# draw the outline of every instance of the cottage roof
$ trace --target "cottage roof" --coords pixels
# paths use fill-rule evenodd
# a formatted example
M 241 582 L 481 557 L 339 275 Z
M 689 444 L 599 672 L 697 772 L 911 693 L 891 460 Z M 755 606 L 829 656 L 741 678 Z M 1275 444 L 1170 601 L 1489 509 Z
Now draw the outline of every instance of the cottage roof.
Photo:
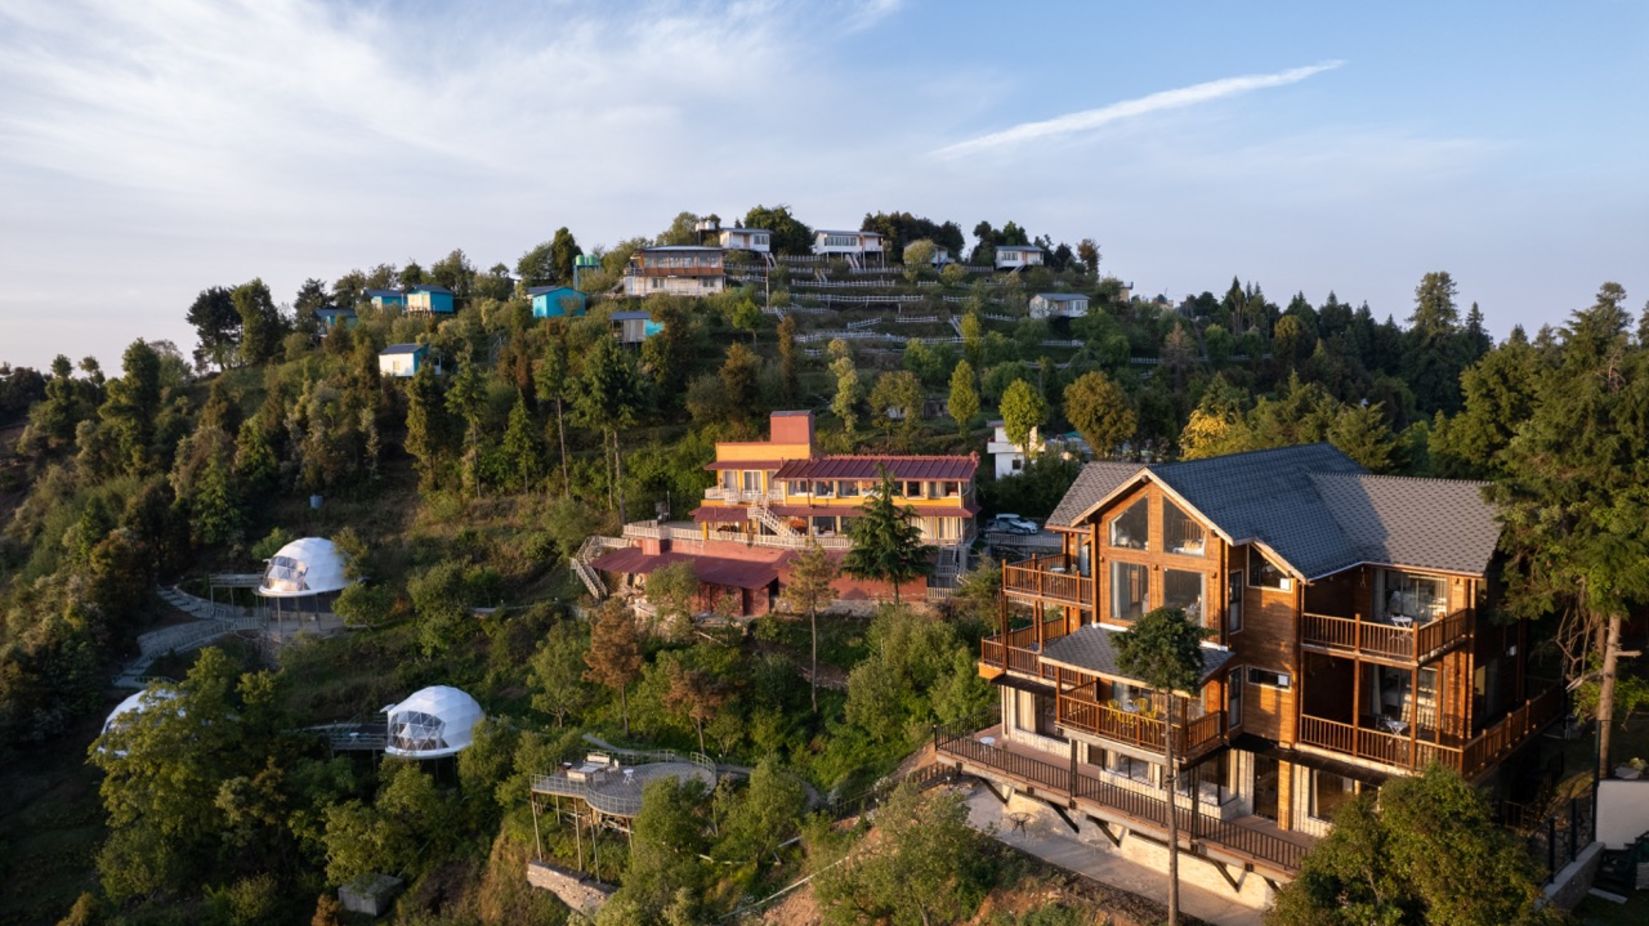
M 688 252 L 714 254 L 722 254 L 722 249 L 718 247 L 695 245 L 664 245 L 641 248 L 640 251 L 645 253 L 666 252 Z
M 1091 674 L 1113 678 L 1128 679 L 1132 678 L 1119 668 L 1114 636 L 1124 629 L 1095 623 L 1046 643 L 1041 658 Z M 1204 644 L 1199 647 L 1202 658 L 1202 666 L 1198 680 L 1199 686 L 1211 679 L 1229 662 L 1233 655 L 1230 650 L 1210 644 Z
M 653 554 L 634 547 L 607 552 L 590 563 L 598 571 L 628 574 L 649 574 L 658 569 L 679 563 L 688 563 L 700 582 L 732 588 L 759 589 L 765 587 L 778 578 L 778 566 L 787 556 L 768 561 L 697 555 L 669 551 Z
M 998 252 L 1004 251 L 1023 252 L 1039 252 L 1043 250 L 1041 247 L 1033 245 L 999 245 L 994 248 Z
M 559 285 L 557 286 L 536 286 L 528 288 L 527 293 L 532 296 L 545 295 L 560 292 L 566 292 L 575 293 L 581 296 L 585 294 L 581 291 L 569 286 Z
M 316 310 L 315 315 L 322 318 L 354 316 L 358 313 L 352 308 L 346 308 L 334 306 L 326 306 Z
M 972 480 L 979 461 L 973 456 L 861 455 L 831 455 L 807 459 L 786 461 L 775 474 L 775 479 L 877 479 L 883 467 L 896 479 Z
M 396 297 L 400 297 L 404 295 L 401 291 L 392 289 L 374 288 L 370 288 L 365 291 L 368 297 L 377 297 L 381 298 Z
M 1088 299 L 1087 295 L 1079 293 L 1049 292 L 1051 293 L 1038 293 L 1036 297 L 1052 302 L 1071 302 Z
M 620 321 L 651 320 L 651 315 L 646 310 L 624 310 L 611 313 L 609 317 L 611 321 Z
M 380 352 L 380 356 L 392 355 L 411 354 L 419 353 L 427 350 L 425 345 L 409 343 L 401 343 L 388 345 Z
M 430 293 L 451 295 L 452 291 L 446 287 L 436 284 L 421 283 L 410 287 L 410 292 L 426 292 Z
M 1364 562 L 1432 569 L 1476 575 L 1485 573 L 1501 530 L 1480 483 L 1372 475 L 1329 444 L 1321 443 L 1263 450 L 1185 462 L 1144 466 L 1110 463 L 1088 463 L 1048 521 L 1053 526 L 1074 526 L 1124 485 L 1140 478 L 1154 478 L 1234 543 L 1260 542 L 1302 577 L 1313 580 Z

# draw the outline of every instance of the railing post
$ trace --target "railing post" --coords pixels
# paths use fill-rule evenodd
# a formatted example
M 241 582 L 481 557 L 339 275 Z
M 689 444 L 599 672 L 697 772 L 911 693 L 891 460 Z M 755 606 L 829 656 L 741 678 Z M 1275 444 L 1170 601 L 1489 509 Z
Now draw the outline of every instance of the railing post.
M 1077 743 L 1074 739 L 1070 741 L 1069 776 L 1068 794 L 1073 806 L 1077 795 L 1078 774 L 1077 769 Z
M 1556 819 L 1555 814 L 1547 818 L 1548 879 L 1555 875 L 1557 870 L 1556 863 L 1556 836 L 1555 829 Z

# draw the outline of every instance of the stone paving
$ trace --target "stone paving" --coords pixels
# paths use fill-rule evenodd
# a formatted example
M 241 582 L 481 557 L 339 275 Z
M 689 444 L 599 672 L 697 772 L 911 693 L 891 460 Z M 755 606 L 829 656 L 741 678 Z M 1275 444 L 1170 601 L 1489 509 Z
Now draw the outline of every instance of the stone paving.
M 970 825 L 982 831 L 994 830 L 996 839 L 1052 864 L 1110 886 L 1167 904 L 1167 879 L 1165 873 L 1080 841 L 1051 813 L 1028 814 L 1022 827 L 1009 817 L 1009 811 L 984 787 L 976 787 L 967 799 Z M 1231 898 L 1182 881 L 1180 893 L 1182 911 L 1217 926 L 1259 926 L 1262 920 L 1261 911 L 1233 902 Z

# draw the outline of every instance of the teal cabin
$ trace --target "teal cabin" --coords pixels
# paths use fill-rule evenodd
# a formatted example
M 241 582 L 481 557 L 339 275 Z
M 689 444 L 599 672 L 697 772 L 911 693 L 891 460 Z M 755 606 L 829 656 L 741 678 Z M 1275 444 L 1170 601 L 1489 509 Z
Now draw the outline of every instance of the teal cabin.
M 427 356 L 427 347 L 420 344 L 403 343 L 390 345 L 378 354 L 380 375 L 398 378 L 408 378 L 414 376 L 425 363 Z
M 639 310 L 628 310 L 611 313 L 610 320 L 621 344 L 636 345 L 663 331 L 663 325 L 652 320 L 648 312 Z
M 404 308 L 407 304 L 407 299 L 405 294 L 397 290 L 385 289 L 369 289 L 365 292 L 374 307 L 381 310 L 386 308 L 395 307 Z
M 407 300 L 408 311 L 416 313 L 439 314 L 452 314 L 454 310 L 454 296 L 451 290 L 435 284 L 421 284 L 411 287 Z
M 571 287 L 563 286 L 537 286 L 528 289 L 528 294 L 531 298 L 533 317 L 538 318 L 546 318 L 566 316 L 582 316 L 587 309 L 588 297 L 585 293 Z
M 353 309 L 334 306 L 326 306 L 315 310 L 315 317 L 321 324 L 326 332 L 340 326 L 352 329 L 358 322 L 357 314 Z

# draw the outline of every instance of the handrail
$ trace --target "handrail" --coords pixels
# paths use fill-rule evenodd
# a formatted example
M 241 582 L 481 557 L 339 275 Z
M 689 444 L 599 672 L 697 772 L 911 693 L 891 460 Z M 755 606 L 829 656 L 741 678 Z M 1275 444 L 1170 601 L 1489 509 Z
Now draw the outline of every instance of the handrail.
M 1301 615 L 1301 641 L 1306 644 L 1370 654 L 1407 662 L 1424 661 L 1449 649 L 1471 637 L 1474 620 L 1473 609 L 1460 609 L 1416 627 L 1405 627 L 1385 622 L 1308 612 Z
M 1037 555 L 1002 567 L 1002 587 L 1005 592 L 1023 594 L 1080 605 L 1091 605 L 1094 597 L 1094 578 L 1076 573 L 1077 563 L 1070 557 L 1061 554 L 1049 556 Z
M 1147 825 L 1164 827 L 1168 805 L 1162 799 L 1125 788 L 1079 770 L 1074 762 L 1056 764 L 982 742 L 968 735 L 936 737 L 938 753 L 1011 775 L 1044 790 L 1074 799 L 1090 801 L 1123 813 Z M 1276 834 L 1200 812 L 1196 807 L 1175 806 L 1180 837 L 1190 849 L 1203 842 L 1214 843 L 1291 872 L 1298 870 L 1307 848 Z
M 1561 714 L 1564 706 L 1564 690 L 1560 687 L 1553 687 L 1515 707 L 1500 720 L 1463 744 L 1454 745 L 1427 740 L 1413 733 L 1397 734 L 1304 714 L 1299 717 L 1299 741 L 1304 744 L 1417 771 L 1434 762 L 1446 765 L 1469 779 L 1510 752 Z

